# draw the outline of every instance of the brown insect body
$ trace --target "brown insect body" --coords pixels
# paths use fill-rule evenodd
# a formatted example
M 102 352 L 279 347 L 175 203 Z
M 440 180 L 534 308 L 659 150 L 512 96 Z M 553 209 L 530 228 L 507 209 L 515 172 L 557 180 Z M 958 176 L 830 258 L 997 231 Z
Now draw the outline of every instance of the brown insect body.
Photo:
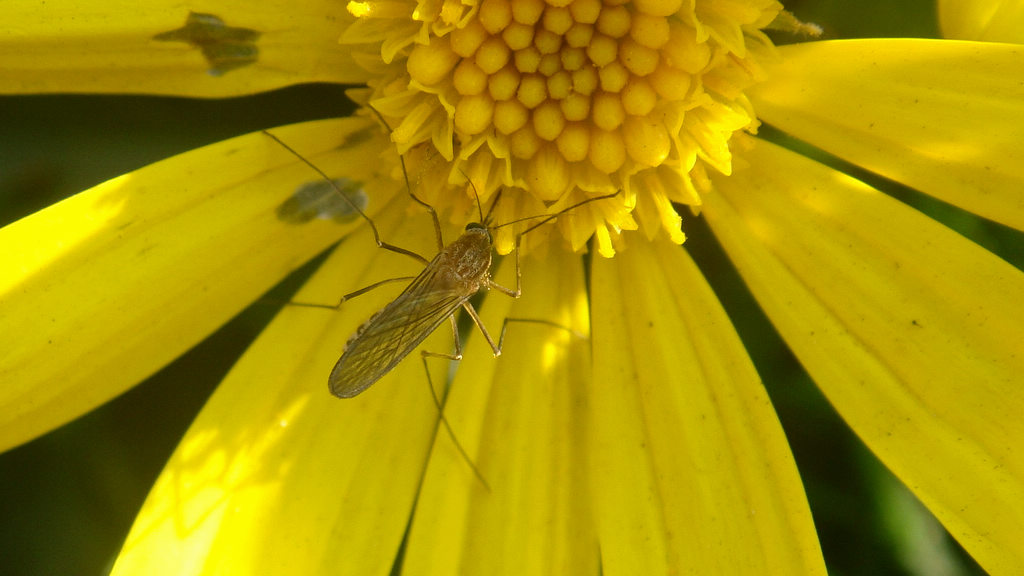
M 460 307 L 464 308 L 478 328 L 496 356 L 500 355 L 507 325 L 511 319 L 506 318 L 497 343 L 492 339 L 475 310 L 468 300 L 481 289 L 495 289 L 513 298 L 521 296 L 520 240 L 524 235 L 573 209 L 595 201 L 616 197 L 619 192 L 584 199 L 553 214 L 518 219 L 495 226 L 501 227 L 536 218 L 541 219 L 516 235 L 515 258 L 516 287 L 511 289 L 493 282 L 490 275 L 492 238 L 485 224 L 470 223 L 460 238 L 444 247 L 436 211 L 413 193 L 406 174 L 407 191 L 412 200 L 426 209 L 432 217 L 439 253 L 430 261 L 412 251 L 384 242 L 372 220 L 342 188 L 322 171 L 271 133 L 264 132 L 316 172 L 335 189 L 350 208 L 367 222 L 379 248 L 414 258 L 426 265 L 399 296 L 364 323 L 348 341 L 342 355 L 330 373 L 329 389 L 336 397 L 349 398 L 356 396 L 390 371 L 420 344 L 445 320 L 451 321 L 455 339 L 455 355 L 422 351 L 424 367 L 428 356 L 461 360 L 461 347 L 453 314 Z M 488 484 L 457 439 L 443 412 L 443 404 L 435 393 L 427 370 L 426 375 L 440 419 L 461 454 L 486 489 Z M 346 300 L 399 278 L 391 278 L 343 296 L 337 306 L 292 302 L 296 305 L 336 309 Z M 541 319 L 531 320 L 519 319 L 561 328 L 558 324 Z M 490 219 L 480 212 L 481 221 L 486 223 Z M 492 205 L 492 210 L 500 195 L 500 189 Z M 405 160 L 398 156 L 405 172 Z M 379 118 L 386 127 L 386 121 L 378 114 Z
M 463 235 L 439 252 L 398 297 L 364 323 L 349 340 L 341 357 L 330 374 L 329 387 L 334 395 L 343 398 L 353 397 L 370 386 L 391 370 L 480 289 L 491 287 L 490 274 L 492 239 L 484 225 L 468 224 Z

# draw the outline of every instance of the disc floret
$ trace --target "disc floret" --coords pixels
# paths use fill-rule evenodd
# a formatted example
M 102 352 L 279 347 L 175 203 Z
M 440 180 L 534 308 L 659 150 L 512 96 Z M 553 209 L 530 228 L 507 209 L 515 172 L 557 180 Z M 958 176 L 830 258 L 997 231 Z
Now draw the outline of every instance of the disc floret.
M 576 250 L 596 235 L 600 253 L 611 256 L 623 230 L 641 228 L 650 239 L 662 229 L 680 244 L 684 239 L 675 205 L 699 206 L 708 168 L 727 174 L 731 171 L 730 139 L 738 131 L 754 131 L 758 123 L 742 91 L 758 79 L 757 58 L 772 46 L 760 29 L 771 23 L 782 7 L 775 1 L 755 0 L 723 3 L 704 0 L 516 0 L 350 2 L 348 11 L 357 17 L 342 40 L 364 47 L 359 59 L 375 77 L 356 97 L 379 112 L 393 128 L 391 138 L 417 178 L 417 192 L 433 204 L 469 218 L 473 212 L 467 177 L 484 203 L 499 189 L 507 189 L 497 222 L 552 212 L 583 199 L 622 190 L 615 198 L 592 203 L 559 220 L 558 227 Z M 510 226 L 499 233 L 498 251 L 510 251 L 514 232 Z

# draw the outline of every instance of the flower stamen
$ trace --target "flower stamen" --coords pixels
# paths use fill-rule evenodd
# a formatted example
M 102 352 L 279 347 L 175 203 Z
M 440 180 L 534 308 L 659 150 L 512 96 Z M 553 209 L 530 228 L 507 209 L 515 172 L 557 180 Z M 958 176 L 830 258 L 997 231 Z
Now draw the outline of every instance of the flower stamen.
M 372 69 L 378 76 L 358 99 L 376 109 L 396 128 L 390 136 L 402 154 L 427 146 L 433 152 L 412 155 L 410 170 L 420 173 L 418 193 L 457 219 L 472 220 L 472 203 L 465 177 L 471 180 L 485 203 L 499 188 L 515 199 L 519 218 L 554 211 L 580 200 L 624 190 L 620 196 L 587 205 L 557 222 L 560 230 L 575 249 L 596 234 L 602 254 L 611 255 L 626 229 L 666 230 L 677 243 L 684 239 L 673 203 L 698 204 L 706 186 L 706 167 L 728 174 L 731 169 L 730 138 L 738 130 L 755 131 L 758 123 L 742 91 L 757 80 L 757 58 L 772 46 L 760 30 L 772 22 L 782 7 L 773 0 L 721 3 L 699 0 L 687 6 L 680 0 L 483 0 L 476 6 L 454 0 L 436 2 L 394 1 L 350 2 L 349 11 L 358 18 L 342 40 L 361 44 L 367 58 L 378 57 Z M 384 28 L 379 20 L 391 20 L 386 29 L 408 31 L 407 36 L 369 44 L 345 39 L 368 37 L 352 30 L 364 27 Z M 495 239 L 500 252 L 508 252 L 515 233 L 509 226 Z M 416 162 L 438 156 L 444 160 Z

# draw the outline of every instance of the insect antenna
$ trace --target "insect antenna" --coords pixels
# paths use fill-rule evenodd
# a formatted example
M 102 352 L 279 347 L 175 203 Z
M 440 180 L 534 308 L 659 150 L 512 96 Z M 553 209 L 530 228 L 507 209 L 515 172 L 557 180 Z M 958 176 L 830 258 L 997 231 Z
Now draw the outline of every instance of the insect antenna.
M 529 216 L 515 219 L 492 227 L 496 229 L 512 225 L 518 223 L 539 218 L 543 219 L 527 228 L 516 236 L 518 242 L 521 237 L 535 229 L 578 207 L 594 202 L 615 197 L 620 194 L 621 190 L 612 193 L 585 199 L 560 210 L 554 214 Z
M 491 205 L 486 214 L 483 214 L 480 196 L 474 182 L 469 177 L 460 167 L 459 171 L 467 181 L 473 190 L 479 217 L 478 223 L 485 227 L 487 227 L 493 211 L 497 204 L 502 194 L 502 189 L 499 188 Z

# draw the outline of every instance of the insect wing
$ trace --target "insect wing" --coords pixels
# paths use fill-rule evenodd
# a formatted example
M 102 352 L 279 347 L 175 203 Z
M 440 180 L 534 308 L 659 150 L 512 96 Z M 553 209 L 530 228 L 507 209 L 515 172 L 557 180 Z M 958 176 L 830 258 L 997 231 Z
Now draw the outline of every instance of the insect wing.
M 453 289 L 440 287 L 436 281 L 438 268 L 433 261 L 398 297 L 365 323 L 348 342 L 344 352 L 332 371 L 329 380 L 330 391 L 336 396 L 349 399 L 363 391 L 392 369 L 467 300 L 468 296 Z

